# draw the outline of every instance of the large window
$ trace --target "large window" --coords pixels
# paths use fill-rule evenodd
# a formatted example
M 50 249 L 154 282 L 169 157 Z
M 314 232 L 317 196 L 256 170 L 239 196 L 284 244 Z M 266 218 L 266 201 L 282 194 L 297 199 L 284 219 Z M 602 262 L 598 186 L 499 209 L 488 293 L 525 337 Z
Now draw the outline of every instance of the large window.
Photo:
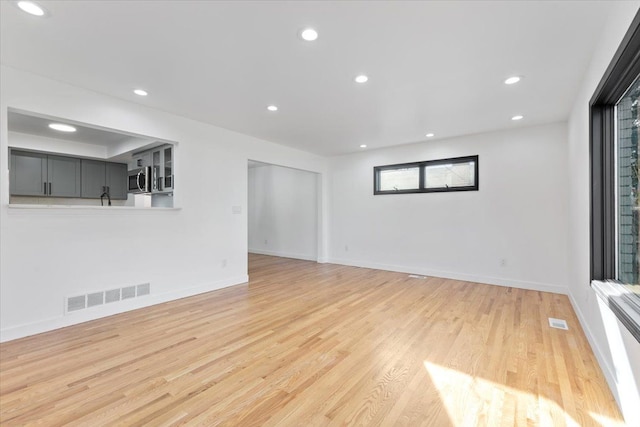
M 615 140 L 617 144 L 616 155 L 617 201 L 616 205 L 617 213 L 616 223 L 617 233 L 617 278 L 626 289 L 640 298 L 640 254 L 639 247 L 640 241 L 639 230 L 640 219 L 639 180 L 638 132 L 640 125 L 640 110 L 639 106 L 640 98 L 640 77 L 634 83 L 616 105 Z
M 591 150 L 591 276 L 593 288 L 608 304 L 621 321 L 640 342 L 640 184 L 639 179 L 640 163 L 639 158 L 640 104 L 640 12 L 636 17 L 590 102 Z
M 374 167 L 374 194 L 396 194 L 478 190 L 478 156 L 471 156 L 427 161 Z

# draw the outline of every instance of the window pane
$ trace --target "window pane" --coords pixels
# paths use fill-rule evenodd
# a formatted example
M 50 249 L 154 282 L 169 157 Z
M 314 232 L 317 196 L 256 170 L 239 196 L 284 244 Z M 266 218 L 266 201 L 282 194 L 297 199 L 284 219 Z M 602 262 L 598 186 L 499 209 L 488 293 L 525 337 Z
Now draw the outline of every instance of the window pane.
M 404 168 L 384 170 L 379 171 L 379 191 L 394 191 L 415 189 L 419 189 L 419 167 L 412 167 L 410 168 Z
M 438 188 L 465 187 L 475 186 L 475 162 L 463 162 L 465 163 L 444 164 L 425 166 L 425 188 L 429 189 Z
M 640 79 L 637 79 L 616 106 L 617 166 L 617 223 L 617 248 L 618 280 L 626 284 L 628 289 L 640 297 L 639 283 L 640 263 L 638 246 L 640 242 L 639 234 L 640 212 L 640 206 L 638 196 L 639 189 L 638 134 L 640 123 L 639 107 L 640 89 Z

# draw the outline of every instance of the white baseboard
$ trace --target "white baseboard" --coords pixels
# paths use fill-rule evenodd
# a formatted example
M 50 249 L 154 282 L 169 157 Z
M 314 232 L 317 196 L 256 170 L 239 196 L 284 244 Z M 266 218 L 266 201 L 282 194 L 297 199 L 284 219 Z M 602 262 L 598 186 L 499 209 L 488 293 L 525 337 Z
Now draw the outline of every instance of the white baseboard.
M 312 261 L 317 261 L 317 256 L 305 255 L 296 253 L 277 251 L 272 251 L 257 249 L 253 249 L 249 248 L 248 252 L 250 253 L 257 254 L 273 256 L 289 258 L 305 260 Z
M 571 293 L 567 294 L 571 303 L 594 354 L 603 373 L 611 391 L 620 409 L 621 405 L 620 397 L 617 392 L 618 388 L 614 369 L 609 364 L 604 356 L 604 354 L 593 334 L 586 319 L 581 310 L 579 305 Z M 597 298 L 595 294 L 592 297 Z
M 501 286 L 554 293 L 563 294 L 568 294 L 568 288 L 560 285 L 525 281 L 511 279 L 477 275 L 436 270 L 427 269 L 418 267 L 411 267 L 350 260 L 344 259 L 332 258 L 328 262 L 337 264 L 360 267 L 383 270 L 411 274 L 451 279 Z
M 248 274 L 228 279 L 155 295 L 151 295 L 89 308 L 83 310 L 41 320 L 31 323 L 0 329 L 0 342 L 4 342 L 57 329 L 105 317 L 166 302 L 196 295 L 239 284 L 248 282 Z

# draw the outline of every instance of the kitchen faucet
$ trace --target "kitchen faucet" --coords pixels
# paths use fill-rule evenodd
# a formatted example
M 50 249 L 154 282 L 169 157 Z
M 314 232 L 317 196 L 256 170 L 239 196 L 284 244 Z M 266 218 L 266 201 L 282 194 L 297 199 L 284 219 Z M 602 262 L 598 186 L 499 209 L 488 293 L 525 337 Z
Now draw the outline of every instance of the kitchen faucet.
M 101 206 L 104 206 L 103 199 L 106 196 L 108 200 L 108 206 L 111 206 L 111 200 L 108 186 L 103 186 L 103 192 L 100 196 L 101 204 Z

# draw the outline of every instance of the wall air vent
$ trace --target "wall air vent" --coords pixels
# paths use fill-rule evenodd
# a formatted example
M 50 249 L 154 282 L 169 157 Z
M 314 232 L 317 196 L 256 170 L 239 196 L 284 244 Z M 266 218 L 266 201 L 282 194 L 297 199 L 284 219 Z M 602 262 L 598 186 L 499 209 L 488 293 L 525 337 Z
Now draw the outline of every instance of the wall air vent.
M 112 289 L 114 290 L 109 290 L 105 292 L 105 302 L 108 303 L 120 301 L 120 289 Z
M 67 300 L 66 311 L 69 312 L 80 310 L 86 308 L 86 297 L 87 296 L 83 295 L 81 296 L 69 297 Z
M 92 293 L 87 295 L 87 307 L 90 307 L 104 304 L 104 292 L 98 292 L 96 293 Z
M 559 329 L 568 330 L 568 326 L 565 320 L 553 318 L 548 318 L 550 327 Z
M 65 313 L 68 313 L 106 304 L 134 298 L 151 294 L 150 283 L 145 283 L 137 285 L 103 291 L 94 292 L 87 294 L 68 297 L 66 299 Z
M 128 287 L 122 288 L 122 297 L 123 301 L 125 299 L 134 298 L 136 295 L 136 287 L 134 286 L 130 286 Z
M 148 295 L 150 294 L 150 284 L 148 283 L 144 283 L 146 284 L 141 284 L 136 286 L 136 294 L 137 296 Z

